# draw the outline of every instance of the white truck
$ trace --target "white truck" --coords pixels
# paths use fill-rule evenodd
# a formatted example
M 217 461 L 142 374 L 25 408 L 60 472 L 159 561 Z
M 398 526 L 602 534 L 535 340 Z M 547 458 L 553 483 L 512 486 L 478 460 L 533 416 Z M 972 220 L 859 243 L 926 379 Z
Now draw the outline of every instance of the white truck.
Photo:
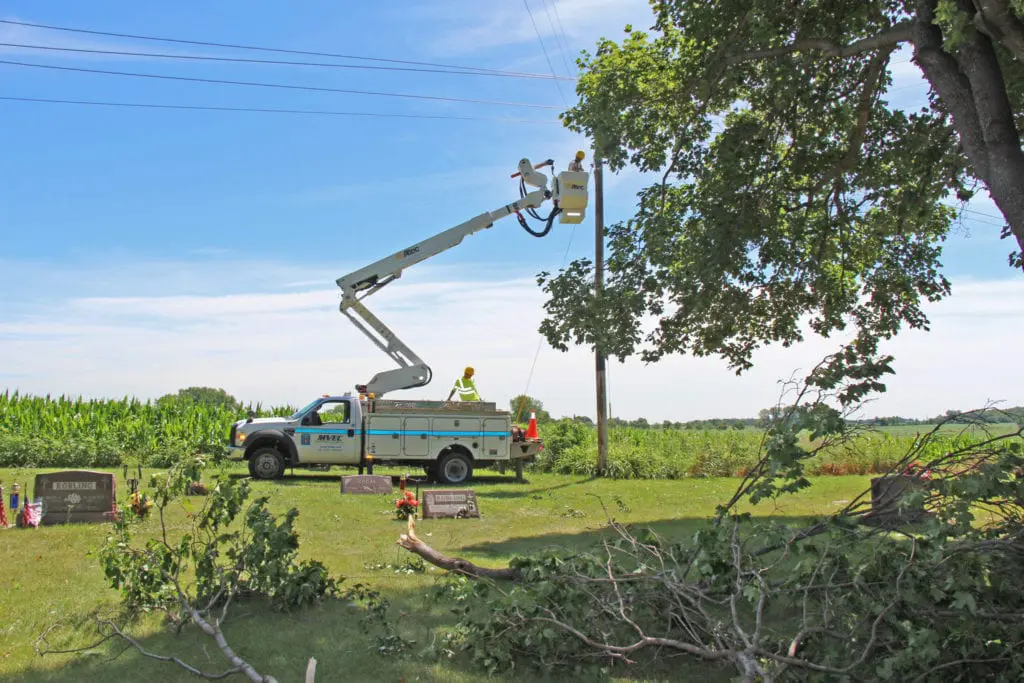
M 324 395 L 286 418 L 251 418 L 234 424 L 229 435 L 229 458 L 248 461 L 250 475 L 259 479 L 281 478 L 287 468 L 346 466 L 372 471 L 374 465 L 400 464 L 422 468 L 429 478 L 448 484 L 460 484 L 471 478 L 475 467 L 510 464 L 521 479 L 523 463 L 535 457 L 541 447 L 540 440 L 525 438 L 523 431 L 512 424 L 512 415 L 506 411 L 496 411 L 493 403 L 465 403 L 434 401 L 387 401 L 348 394 L 340 396 Z
M 287 418 L 252 418 L 233 424 L 229 436 L 229 458 L 248 461 L 250 473 L 256 478 L 269 479 L 281 477 L 287 468 L 306 467 L 354 466 L 372 471 L 373 463 L 421 465 L 428 474 L 444 483 L 459 484 L 471 478 L 474 466 L 512 463 L 521 477 L 523 461 L 533 458 L 541 447 L 539 439 L 526 439 L 509 412 L 496 410 L 494 403 L 470 402 L 384 400 L 380 397 L 395 390 L 424 386 L 431 381 L 431 368 L 363 305 L 362 300 L 401 276 L 406 268 L 457 246 L 467 236 L 492 226 L 495 220 L 515 214 L 522 228 L 537 238 L 548 234 L 557 215 L 560 223 L 581 223 L 587 203 L 588 174 L 581 169 L 582 151 L 568 169 L 558 174 L 549 190 L 547 177 L 537 169 L 554 164 L 551 159 L 535 166 L 523 158 L 512 178 L 520 178 L 519 200 L 482 214 L 335 280 L 341 291 L 340 311 L 401 367 L 375 374 L 367 383 L 355 385 L 358 395 L 322 396 Z M 555 205 L 547 217 L 541 217 L 535 210 L 549 199 Z M 542 231 L 531 230 L 522 212 L 544 223 Z

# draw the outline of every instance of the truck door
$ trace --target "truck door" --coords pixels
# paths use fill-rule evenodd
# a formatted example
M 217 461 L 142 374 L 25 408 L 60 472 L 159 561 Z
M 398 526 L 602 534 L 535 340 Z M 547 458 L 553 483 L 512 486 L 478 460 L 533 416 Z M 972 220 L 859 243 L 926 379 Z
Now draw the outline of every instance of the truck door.
M 436 417 L 432 419 L 431 440 L 431 452 L 435 455 L 447 446 L 457 445 L 465 447 L 469 451 L 473 458 L 480 458 L 483 445 L 481 439 L 481 420 L 477 418 L 461 416 L 457 417 Z
M 427 457 L 429 452 L 429 441 L 430 423 L 428 418 L 418 417 L 410 417 L 404 419 L 404 443 L 405 455 L 411 457 Z
M 487 459 L 507 459 L 509 455 L 510 422 L 505 419 L 484 419 L 483 434 L 483 457 Z
M 392 416 L 370 414 L 367 419 L 367 454 L 379 458 L 397 457 L 401 455 L 403 418 Z
M 360 460 L 361 440 L 360 430 L 353 420 L 352 407 L 350 400 L 327 400 L 310 410 L 301 420 L 301 425 L 296 428 L 294 437 L 298 451 L 300 463 L 321 464 L 358 464 Z

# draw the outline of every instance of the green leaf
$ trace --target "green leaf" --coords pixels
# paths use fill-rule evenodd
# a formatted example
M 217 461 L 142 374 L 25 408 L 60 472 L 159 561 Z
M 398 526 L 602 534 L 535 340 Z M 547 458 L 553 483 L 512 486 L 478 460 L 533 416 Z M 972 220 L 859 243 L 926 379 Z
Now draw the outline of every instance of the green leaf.
M 953 606 L 956 609 L 962 609 L 966 608 L 971 614 L 976 614 L 977 610 L 976 600 L 972 594 L 966 591 L 956 591 L 953 595 L 954 599 Z

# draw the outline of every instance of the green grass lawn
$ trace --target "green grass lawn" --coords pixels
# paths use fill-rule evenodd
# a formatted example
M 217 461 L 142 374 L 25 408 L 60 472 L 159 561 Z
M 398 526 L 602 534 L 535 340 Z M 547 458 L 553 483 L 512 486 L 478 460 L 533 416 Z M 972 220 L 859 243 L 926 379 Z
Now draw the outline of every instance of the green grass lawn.
M 645 524 L 677 537 L 689 532 L 735 490 L 738 479 L 707 479 L 611 481 L 529 473 L 525 483 L 485 470 L 474 484 L 483 518 L 466 520 L 418 520 L 417 535 L 440 551 L 489 566 L 504 566 L 512 556 L 554 545 L 565 548 L 579 547 L 599 540 L 605 520 L 597 495 L 619 521 Z M 95 635 L 87 631 L 89 614 L 116 606 L 117 594 L 107 587 L 95 553 L 109 531 L 109 525 L 78 525 L 0 530 L 0 680 L 37 681 L 191 681 L 198 680 L 171 664 L 148 660 L 130 650 L 114 658 L 123 646 L 109 644 L 94 654 L 36 656 L 32 643 L 53 622 L 66 619 L 67 625 L 55 639 L 54 647 L 85 646 Z M 378 588 L 392 603 L 392 616 L 401 620 L 402 635 L 426 646 L 437 628 L 452 622 L 443 605 L 431 604 L 428 593 L 440 571 L 406 574 L 380 565 L 400 565 L 413 556 L 394 544 L 406 525 L 393 517 L 393 495 L 340 495 L 338 473 L 296 475 L 277 482 L 256 482 L 254 493 L 271 495 L 271 509 L 278 512 L 295 505 L 303 556 L 322 560 L 334 574 Z M 373 639 L 359 630 L 357 609 L 331 600 L 317 608 L 288 615 L 271 614 L 253 603 L 237 603 L 224 631 L 235 649 L 262 672 L 276 676 L 281 681 L 300 681 L 310 655 L 319 661 L 317 681 L 472 681 L 485 677 L 460 659 L 439 663 L 384 658 L 372 651 Z M 757 515 L 792 518 L 821 515 L 837 508 L 869 486 L 869 477 L 816 477 L 810 490 L 750 509 Z M 175 654 L 207 671 L 228 669 L 213 643 L 188 629 L 176 637 L 153 619 L 136 630 L 147 649 L 164 654 Z M 675 680 L 713 680 L 699 664 L 681 660 Z M 15 480 L 23 485 L 43 470 L 0 470 L 6 492 Z M 176 509 L 169 519 L 174 530 L 186 528 L 184 510 Z M 145 530 L 155 535 L 159 522 L 155 518 L 142 522 Z M 117 470 L 119 500 L 128 494 Z M 75 622 L 86 624 L 86 632 L 71 636 Z M 536 680 L 520 673 L 507 680 Z

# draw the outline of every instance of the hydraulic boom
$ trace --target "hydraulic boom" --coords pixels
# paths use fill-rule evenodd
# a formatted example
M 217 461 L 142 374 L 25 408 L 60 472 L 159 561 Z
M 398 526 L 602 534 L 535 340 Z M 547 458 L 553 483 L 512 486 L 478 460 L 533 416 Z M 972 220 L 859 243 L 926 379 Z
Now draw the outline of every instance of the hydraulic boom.
M 561 223 L 578 223 L 582 221 L 587 203 L 588 175 L 579 164 L 584 155 L 580 151 L 571 167 L 554 178 L 552 190 L 547 187 L 547 176 L 536 169 L 553 164 L 552 159 L 534 166 L 526 158 L 519 161 L 519 171 L 511 177 L 520 177 L 520 199 L 490 212 L 486 212 L 337 279 L 336 283 L 341 290 L 340 310 L 359 329 L 398 364 L 399 368 L 377 373 L 365 385 L 355 385 L 359 393 L 371 393 L 378 397 L 392 391 L 426 385 L 432 378 L 431 368 L 420 358 L 361 302 L 365 298 L 401 276 L 406 268 L 457 246 L 467 236 L 490 227 L 500 219 L 515 213 L 520 224 L 532 235 L 540 237 L 548 233 L 557 214 Z M 524 210 L 530 215 L 546 222 L 546 227 L 540 232 L 531 230 L 522 214 Z M 541 218 L 534 210 L 551 198 L 555 206 L 549 216 Z M 527 192 L 526 185 L 537 189 Z

